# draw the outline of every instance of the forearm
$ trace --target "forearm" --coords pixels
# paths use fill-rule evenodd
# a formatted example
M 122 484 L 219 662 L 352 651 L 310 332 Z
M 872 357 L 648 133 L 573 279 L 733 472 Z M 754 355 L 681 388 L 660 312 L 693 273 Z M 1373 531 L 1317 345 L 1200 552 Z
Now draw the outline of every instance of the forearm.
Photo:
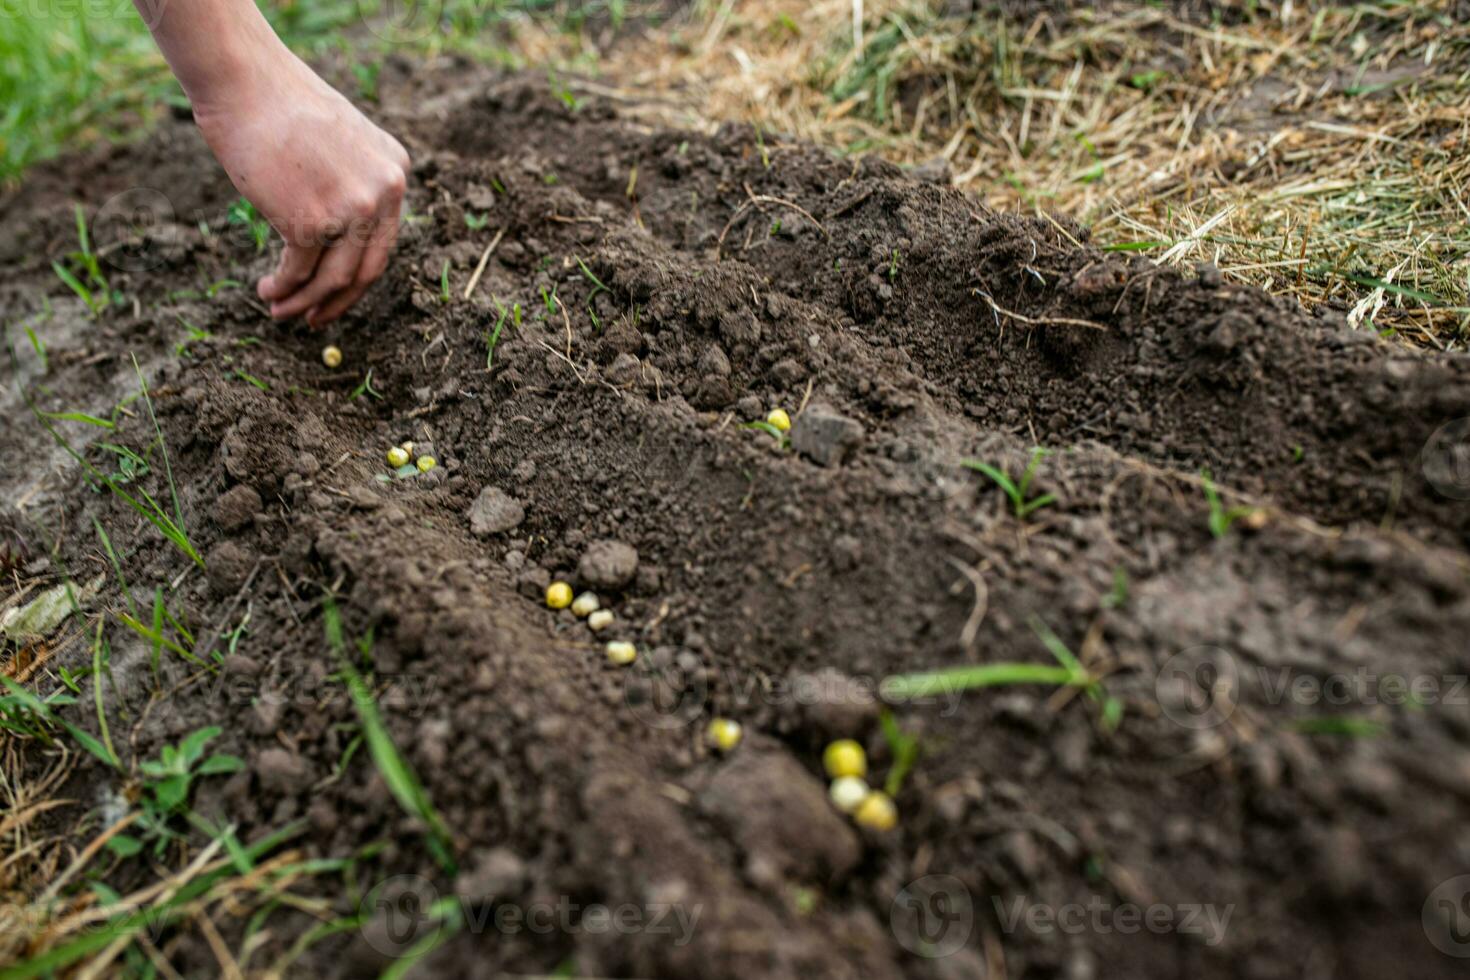
M 294 66 L 295 60 L 276 35 L 252 0 L 134 0 L 135 6 L 148 25 L 162 53 L 196 109 L 221 104 L 242 89 L 272 86 L 287 65 Z

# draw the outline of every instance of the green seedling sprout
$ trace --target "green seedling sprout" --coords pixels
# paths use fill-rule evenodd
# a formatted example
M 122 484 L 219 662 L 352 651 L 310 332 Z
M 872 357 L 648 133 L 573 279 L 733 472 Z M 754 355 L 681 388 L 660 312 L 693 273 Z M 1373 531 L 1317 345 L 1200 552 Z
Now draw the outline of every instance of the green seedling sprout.
M 156 435 L 156 443 L 160 448 L 174 510 L 172 516 L 144 489 L 137 487 L 137 498 L 123 488 L 123 483 L 111 476 L 102 472 L 73 447 L 27 394 L 23 395 L 28 407 L 57 444 L 82 467 L 87 476 L 94 481 L 105 485 L 123 502 L 154 526 L 171 543 L 199 567 L 204 567 L 204 561 L 190 540 L 184 522 L 179 498 L 162 432 L 155 415 L 145 381 L 134 357 L 134 367 L 141 386 L 141 393 Z M 102 420 L 95 420 L 87 424 L 99 424 Z
M 904 701 L 973 689 L 1030 684 L 1078 689 L 1099 704 L 1101 711 L 1101 726 L 1106 731 L 1115 731 L 1122 719 L 1124 708 L 1122 702 L 1107 693 L 1100 678 L 1085 667 L 1058 636 L 1039 617 L 1031 616 L 1031 627 L 1059 665 L 1011 662 L 953 667 L 888 677 L 882 682 L 881 691 L 886 699 Z
M 362 396 L 366 395 L 378 400 L 382 400 L 382 395 L 375 390 L 372 386 L 372 370 L 370 367 L 365 374 L 363 381 L 349 394 L 349 401 L 353 401 Z
M 69 254 L 68 260 L 86 275 L 85 282 L 69 268 L 56 261 L 51 263 L 54 273 L 88 308 L 95 319 L 113 300 L 113 294 L 109 283 L 102 271 L 97 257 L 92 248 L 84 211 L 80 205 L 75 205 L 75 213 L 79 250 Z
M 1208 525 L 1212 535 L 1218 539 L 1225 537 L 1235 521 L 1254 512 L 1256 508 L 1245 506 L 1225 508 L 1208 468 L 1201 470 L 1200 477 L 1209 507 Z
M 612 292 L 609 288 L 590 270 L 580 257 L 576 257 L 576 262 L 583 274 L 592 282 L 594 287 L 587 299 L 587 310 L 595 328 L 601 329 L 600 321 L 595 312 L 593 305 L 593 301 L 600 292 Z
M 264 252 L 270 240 L 271 226 L 260 214 L 251 202 L 242 197 L 231 205 L 227 213 L 227 221 L 229 225 L 243 226 L 247 228 L 258 253 Z
M 443 263 L 441 270 L 440 283 L 440 300 L 442 304 L 448 304 L 450 300 L 450 288 L 449 277 L 450 263 L 447 258 Z
M 489 218 L 489 214 L 475 214 L 467 211 L 464 216 L 465 225 L 471 230 L 481 230 L 487 225 Z
M 511 311 L 506 308 L 496 299 L 492 298 L 493 303 L 499 311 L 499 315 L 493 330 L 486 334 L 486 370 L 489 371 L 493 365 L 493 356 L 504 326 Z M 515 325 L 519 327 L 520 307 L 517 302 L 514 306 Z
M 785 450 L 790 448 L 790 439 L 787 433 L 782 431 L 770 422 L 763 420 L 757 420 L 741 424 L 740 428 L 757 430 L 765 432 L 775 439 L 780 449 Z
M 982 473 L 999 486 L 1010 500 L 1016 517 L 1022 521 L 1033 512 L 1056 502 L 1056 496 L 1050 493 L 1031 498 L 1030 488 L 1042 459 L 1049 453 L 1041 447 L 1034 447 L 1027 465 L 1018 481 L 1013 481 L 1006 472 L 990 464 L 974 459 L 961 460 L 962 466 Z
M 904 781 L 916 762 L 920 752 L 920 744 L 917 738 L 902 731 L 893 717 L 892 712 L 885 709 L 880 716 L 880 723 L 883 734 L 893 756 L 893 762 L 885 781 L 884 790 L 889 797 L 896 797 L 900 791 Z

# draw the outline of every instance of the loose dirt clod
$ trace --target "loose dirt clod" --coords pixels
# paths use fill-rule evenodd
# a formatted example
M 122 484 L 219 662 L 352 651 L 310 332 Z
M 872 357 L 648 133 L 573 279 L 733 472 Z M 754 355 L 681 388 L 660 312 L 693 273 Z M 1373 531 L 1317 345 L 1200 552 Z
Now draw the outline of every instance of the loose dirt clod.
M 520 502 L 497 486 L 485 486 L 468 509 L 471 531 L 478 536 L 485 536 L 507 532 L 519 526 L 525 518 L 525 510 Z
M 633 581 L 638 569 L 638 552 L 631 546 L 616 540 L 604 540 L 592 544 L 584 553 L 578 565 L 578 576 L 586 586 L 608 591 L 620 591 Z
M 799 415 L 791 426 L 791 442 L 792 448 L 823 466 L 839 466 L 862 440 L 864 430 L 860 423 L 827 408 L 811 405 Z
M 211 508 L 211 515 L 218 526 L 226 532 L 235 531 L 250 523 L 263 506 L 262 498 L 254 488 L 245 484 L 239 484 L 219 496 Z

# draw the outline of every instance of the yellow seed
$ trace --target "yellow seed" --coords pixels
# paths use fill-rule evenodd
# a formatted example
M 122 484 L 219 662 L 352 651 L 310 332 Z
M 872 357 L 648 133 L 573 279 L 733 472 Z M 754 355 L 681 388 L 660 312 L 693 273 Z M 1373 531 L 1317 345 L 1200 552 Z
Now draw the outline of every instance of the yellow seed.
M 414 453 L 414 443 L 411 441 L 406 441 L 400 444 L 400 446 L 405 452 L 411 455 Z
M 710 723 L 707 729 L 707 740 L 722 752 L 728 752 L 734 749 L 740 742 L 743 734 L 742 726 L 734 720 L 722 718 L 715 718 Z
M 421 472 L 427 472 L 433 469 L 437 464 L 433 456 L 424 455 L 418 457 L 416 463 L 417 469 Z
M 387 451 L 387 462 L 396 469 L 408 464 L 410 458 L 408 453 L 400 447 L 394 446 Z
M 558 581 L 550 584 L 546 589 L 545 600 L 548 607 L 554 609 L 564 609 L 573 603 L 573 592 L 571 586 L 567 583 Z
M 329 368 L 336 368 L 341 364 L 343 357 L 341 350 L 338 347 L 329 345 L 322 350 L 322 357 L 323 363 Z
M 830 785 L 829 796 L 835 806 L 844 813 L 852 813 L 870 794 L 870 789 L 865 781 L 857 777 L 846 776 L 835 779 Z
M 771 410 L 768 414 L 766 420 L 770 425 L 783 432 L 789 431 L 791 427 L 791 421 L 787 412 L 783 409 L 778 407 Z
M 621 641 L 611 641 L 606 646 L 606 656 L 612 662 L 619 665 L 629 665 L 636 659 L 636 648 L 631 642 Z
M 595 632 L 598 632 L 612 624 L 614 620 L 614 613 L 610 610 L 600 609 L 593 612 L 588 616 L 587 621 L 588 627 Z
M 600 604 L 596 595 L 590 592 L 584 592 L 576 597 L 571 606 L 572 613 L 581 619 L 589 616 L 600 608 Z
M 848 738 L 829 743 L 823 754 L 823 766 L 829 777 L 835 779 L 847 776 L 863 778 L 867 771 L 864 749 L 855 741 Z
M 873 791 L 859 804 L 853 815 L 854 821 L 861 826 L 880 831 L 890 831 L 897 823 L 897 814 L 896 807 L 891 798 L 881 791 Z

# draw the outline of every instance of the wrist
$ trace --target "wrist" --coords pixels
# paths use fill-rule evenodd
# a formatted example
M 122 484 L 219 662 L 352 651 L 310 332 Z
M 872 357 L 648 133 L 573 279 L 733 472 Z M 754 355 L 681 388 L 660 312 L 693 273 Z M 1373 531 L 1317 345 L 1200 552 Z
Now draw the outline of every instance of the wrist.
M 190 4 L 171 4 L 152 30 L 198 117 L 228 115 L 253 105 L 260 105 L 287 89 L 301 64 L 277 36 L 253 2 L 227 2 L 223 0 L 191 0 Z

